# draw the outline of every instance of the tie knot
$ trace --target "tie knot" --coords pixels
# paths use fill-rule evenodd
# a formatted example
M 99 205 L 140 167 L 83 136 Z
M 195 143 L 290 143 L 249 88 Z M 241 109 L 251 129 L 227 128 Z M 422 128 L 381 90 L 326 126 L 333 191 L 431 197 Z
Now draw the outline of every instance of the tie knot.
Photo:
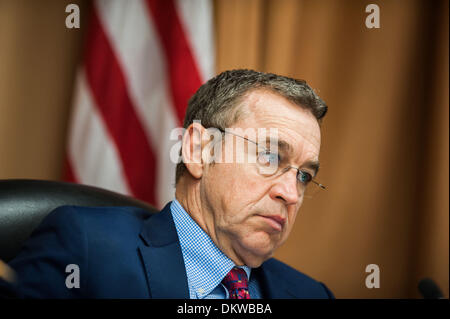
M 229 293 L 230 299 L 250 299 L 248 288 L 248 280 L 246 272 L 242 268 L 234 267 L 225 277 L 222 281 L 223 285 L 226 287 Z

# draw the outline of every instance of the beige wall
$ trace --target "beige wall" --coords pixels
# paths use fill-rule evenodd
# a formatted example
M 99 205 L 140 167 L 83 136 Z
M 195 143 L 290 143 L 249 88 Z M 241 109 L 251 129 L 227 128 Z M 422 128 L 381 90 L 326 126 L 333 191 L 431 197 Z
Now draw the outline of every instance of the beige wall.
M 68 3 L 80 3 L 80 1 L 45 0 L 41 1 L 20 0 L 16 1 L 0 0 L 0 178 L 18 178 L 59 179 L 61 175 L 63 152 L 66 139 L 66 133 L 76 66 L 80 57 L 83 29 L 66 29 L 65 24 L 65 8 Z M 82 1 L 81 12 L 82 26 L 86 25 L 86 4 Z
M 448 107 L 448 1 L 381 1 L 381 30 L 369 30 L 364 27 L 364 3 L 360 1 L 230 0 L 215 0 L 217 71 L 242 67 L 279 73 L 305 79 L 316 89 L 329 105 L 329 112 L 324 120 L 320 179 L 329 189 L 303 205 L 290 240 L 277 252 L 277 257 L 327 284 L 338 297 L 396 298 L 418 297 L 416 285 L 419 278 L 429 276 L 436 280 L 448 297 L 449 248 L 448 191 Z M 0 1 L 0 178 L 29 178 L 60 179 L 75 70 L 81 52 L 83 30 L 67 30 L 64 26 L 66 1 Z M 381 288 L 369 290 L 365 286 L 365 265 L 377 263 L 381 270 Z M 82 2 L 82 27 L 86 27 L 87 5 Z
M 381 29 L 369 30 L 364 25 L 366 4 L 360 1 L 297 1 L 293 0 L 263 1 L 216 0 L 218 61 L 219 71 L 231 68 L 249 67 L 306 79 L 329 104 L 329 112 L 324 120 L 320 178 L 329 188 L 302 207 L 292 235 L 276 256 L 297 268 L 326 282 L 338 297 L 393 298 L 418 297 L 417 281 L 427 275 L 435 279 L 448 296 L 448 239 L 448 40 L 443 40 L 448 32 L 448 2 L 404 1 L 381 2 Z M 381 273 L 381 288 L 372 290 L 365 287 L 365 266 L 373 263 L 379 265 Z

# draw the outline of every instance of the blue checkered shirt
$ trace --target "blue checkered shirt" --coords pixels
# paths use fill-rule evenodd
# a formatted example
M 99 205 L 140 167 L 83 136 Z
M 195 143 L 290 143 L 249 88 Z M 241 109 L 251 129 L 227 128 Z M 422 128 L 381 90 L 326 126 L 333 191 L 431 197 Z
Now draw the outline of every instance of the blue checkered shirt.
M 173 218 L 179 239 L 187 275 L 190 297 L 192 299 L 229 299 L 229 292 L 221 282 L 228 272 L 235 266 L 234 262 L 221 252 L 208 235 L 191 217 L 176 199 L 172 201 L 170 208 Z M 251 277 L 251 268 L 246 266 L 240 266 L 246 271 L 249 281 L 249 292 L 252 299 L 261 298 L 261 290 L 256 278 Z

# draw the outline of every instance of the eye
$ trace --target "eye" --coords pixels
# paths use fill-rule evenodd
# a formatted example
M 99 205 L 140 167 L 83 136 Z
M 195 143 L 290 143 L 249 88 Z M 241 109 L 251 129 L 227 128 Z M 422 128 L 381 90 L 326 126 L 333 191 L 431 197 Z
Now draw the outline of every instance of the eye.
M 280 156 L 276 153 L 274 153 L 267 151 L 263 151 L 258 154 L 258 163 L 265 166 L 270 166 L 276 164 L 281 160 Z
M 299 171 L 297 178 L 300 182 L 306 185 L 307 184 L 312 180 L 312 175 L 304 171 Z

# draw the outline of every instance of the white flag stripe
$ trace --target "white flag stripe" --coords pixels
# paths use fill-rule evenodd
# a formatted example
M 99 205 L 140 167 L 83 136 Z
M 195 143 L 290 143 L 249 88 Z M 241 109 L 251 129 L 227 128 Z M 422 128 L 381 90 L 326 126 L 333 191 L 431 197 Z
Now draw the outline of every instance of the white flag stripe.
M 156 197 L 160 206 L 173 199 L 174 195 L 175 164 L 170 161 L 169 150 L 176 141 L 170 141 L 169 136 L 172 129 L 178 126 L 170 99 L 168 86 L 166 64 L 153 24 L 144 3 L 140 1 L 99 1 L 99 15 L 122 70 L 128 87 L 128 92 L 136 111 L 140 118 L 147 136 L 151 142 L 158 161 L 157 166 Z
M 122 170 L 121 162 L 116 148 L 108 135 L 103 122 L 93 103 L 92 95 L 86 81 L 84 71 L 80 70 L 77 77 L 76 84 L 74 104 L 74 111 L 72 115 L 72 124 L 69 133 L 69 138 L 68 153 L 74 173 L 80 183 L 100 187 L 127 195 L 131 194 Z
M 162 124 L 161 119 L 169 115 L 174 118 L 174 112 L 167 102 L 170 101 L 167 97 L 168 92 L 166 74 L 166 62 L 158 41 L 158 37 L 150 20 L 148 10 L 142 1 L 124 1 L 118 0 L 106 1 L 98 1 L 99 8 L 98 12 L 106 33 L 110 41 L 126 80 L 129 95 L 143 124 L 149 139 L 156 149 L 161 142 L 162 130 Z
M 173 97 L 174 91 L 170 80 L 180 81 L 170 78 L 173 70 L 169 69 L 167 54 L 160 37 L 168 37 L 168 41 L 177 41 L 180 34 L 173 34 L 170 27 L 160 31 L 161 23 L 169 23 L 162 12 L 150 12 L 150 5 L 143 0 L 126 1 L 120 0 L 96 0 L 94 6 L 101 28 L 100 32 L 104 32 L 123 76 L 128 96 L 152 150 L 156 163 L 147 163 L 155 170 L 155 180 L 150 181 L 157 207 L 161 207 L 174 198 L 175 169 L 176 165 L 170 158 L 171 150 L 179 141 L 169 139 L 173 129 L 181 125 L 178 112 L 175 108 Z M 75 103 L 75 108 L 84 110 L 70 120 L 77 128 L 70 132 L 70 143 L 68 155 L 76 179 L 82 183 L 91 184 L 133 195 L 126 176 L 114 139 L 110 136 L 102 120 L 103 113 L 98 113 L 91 96 L 83 75 L 83 89 L 77 89 L 76 95 L 82 95 Z M 185 38 L 178 40 L 188 42 L 194 62 L 197 67 L 200 79 L 204 81 L 214 75 L 214 65 L 212 13 L 212 2 L 208 0 L 182 1 L 174 0 L 175 5 Z M 151 3 L 152 11 L 155 7 L 171 10 L 171 4 L 161 3 Z M 92 42 L 91 49 L 105 50 L 102 46 Z M 153 22 L 153 14 L 158 14 L 158 26 Z M 141 189 L 147 187 L 145 183 L 139 182 Z M 125 154 L 131 157 L 139 153 L 138 149 L 135 154 Z M 87 125 L 94 127 L 87 130 Z M 107 141 L 100 145 L 101 140 Z
M 181 21 L 183 25 L 186 36 L 189 41 L 193 52 L 194 58 L 196 62 L 203 82 L 214 76 L 215 72 L 214 55 L 214 48 L 213 33 L 214 29 L 212 15 L 213 17 L 213 12 L 212 1 L 208 0 L 177 0 L 176 4 Z
M 178 142 L 170 140 L 170 133 L 175 126 L 172 116 L 164 116 L 161 118 L 162 132 L 160 138 L 162 142 L 156 153 L 158 159 L 157 184 L 156 193 L 160 206 L 162 206 L 175 198 L 175 177 L 176 163 L 173 163 L 170 157 L 170 150 Z

